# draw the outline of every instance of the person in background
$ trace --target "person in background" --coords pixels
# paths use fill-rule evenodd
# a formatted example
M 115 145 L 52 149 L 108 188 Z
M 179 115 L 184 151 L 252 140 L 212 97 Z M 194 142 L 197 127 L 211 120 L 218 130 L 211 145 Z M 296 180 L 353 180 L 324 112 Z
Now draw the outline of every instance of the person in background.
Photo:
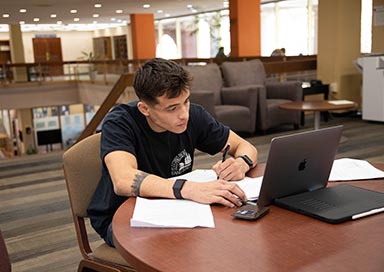
M 101 145 L 102 177 L 90 203 L 88 210 L 92 226 L 106 242 L 109 246 L 114 246 L 111 223 L 114 214 L 120 205 L 129 197 L 148 197 L 186 199 L 206 204 L 217 203 L 230 207 L 239 207 L 247 200 L 244 191 L 235 183 L 230 181 L 243 179 L 248 171 L 256 165 L 258 152 L 253 145 L 216 120 L 201 106 L 189 102 L 191 76 L 182 66 L 172 61 L 156 58 L 148 61 L 139 68 L 134 77 L 134 88 L 139 100 L 128 104 L 117 105 L 106 117 L 102 126 Z M 212 169 L 216 172 L 218 179 L 203 183 L 190 180 L 177 179 L 176 177 L 192 171 L 193 167 L 195 149 L 214 155 L 227 149 L 230 157 L 213 165 Z
M 224 47 L 220 47 L 215 57 L 216 58 L 227 58 L 227 57 L 224 52 Z
M 279 48 L 281 49 L 276 49 L 272 52 L 271 56 L 285 56 L 285 52 L 286 52 L 285 48 Z

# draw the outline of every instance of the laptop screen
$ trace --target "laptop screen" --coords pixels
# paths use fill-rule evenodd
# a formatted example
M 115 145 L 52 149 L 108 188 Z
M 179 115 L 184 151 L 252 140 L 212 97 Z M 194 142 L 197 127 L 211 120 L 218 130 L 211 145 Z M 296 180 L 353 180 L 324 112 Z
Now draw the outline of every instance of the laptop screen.
M 272 139 L 258 202 L 258 206 L 265 206 L 273 203 L 274 199 L 308 191 L 311 191 L 326 187 L 334 159 L 338 148 L 342 133 L 343 125 L 331 127 L 278 137 Z

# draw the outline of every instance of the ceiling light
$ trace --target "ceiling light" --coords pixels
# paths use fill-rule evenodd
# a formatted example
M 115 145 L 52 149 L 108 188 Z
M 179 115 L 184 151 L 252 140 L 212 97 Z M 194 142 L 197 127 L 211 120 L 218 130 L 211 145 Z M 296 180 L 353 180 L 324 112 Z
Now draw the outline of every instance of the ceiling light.
M 55 14 L 51 14 L 50 17 L 52 18 L 56 18 L 58 16 Z
M 9 18 L 10 16 L 10 15 L 6 13 L 1 16 L 4 18 Z
M 170 17 L 170 14 L 166 13 L 168 14 L 165 14 L 165 17 Z
M 116 21 L 116 18 L 111 18 L 111 21 Z
M 150 8 L 150 4 L 143 4 L 143 8 Z
M 223 7 L 226 8 L 230 7 L 229 6 L 229 1 L 224 1 L 223 3 Z
M 94 19 L 95 18 L 98 18 L 99 16 L 99 14 L 93 14 Z
M 101 8 L 102 6 L 102 4 L 98 3 L 94 4 L 94 7 L 97 8 Z
M 157 13 L 163 13 L 163 10 L 158 10 Z
M 36 17 L 37 18 L 33 18 L 34 23 L 35 22 L 39 22 L 40 20 L 40 19 Z
M 72 9 L 71 11 L 70 9 L 70 13 L 74 13 L 72 14 L 77 13 L 77 10 L 76 9 Z
M 119 14 L 124 12 L 121 10 L 116 10 L 115 12 Z
M 26 13 L 28 11 L 26 9 L 22 8 L 18 10 L 20 11 L 18 12 L 22 13 Z
M 19 24 L 21 25 L 25 24 L 25 21 L 20 21 Z
M 62 24 L 62 21 L 57 21 L 57 24 L 60 25 Z
M 80 19 L 78 18 L 74 18 L 75 23 L 76 22 L 80 21 Z

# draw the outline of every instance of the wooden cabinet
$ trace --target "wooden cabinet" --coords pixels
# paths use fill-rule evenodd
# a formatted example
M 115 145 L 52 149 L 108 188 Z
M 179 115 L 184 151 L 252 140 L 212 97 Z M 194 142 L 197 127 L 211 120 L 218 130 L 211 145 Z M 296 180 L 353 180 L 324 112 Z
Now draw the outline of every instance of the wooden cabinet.
M 109 37 L 98 37 L 93 39 L 94 55 L 97 60 L 111 60 L 112 58 L 112 53 L 111 38 Z
M 118 35 L 120 36 L 115 36 L 113 37 L 114 45 L 114 49 L 115 59 L 117 60 L 126 59 L 128 58 L 127 45 L 127 39 L 126 35 Z
M 4 64 L 8 62 L 11 62 L 11 57 L 10 44 L 8 40 L 0 40 L 0 64 Z

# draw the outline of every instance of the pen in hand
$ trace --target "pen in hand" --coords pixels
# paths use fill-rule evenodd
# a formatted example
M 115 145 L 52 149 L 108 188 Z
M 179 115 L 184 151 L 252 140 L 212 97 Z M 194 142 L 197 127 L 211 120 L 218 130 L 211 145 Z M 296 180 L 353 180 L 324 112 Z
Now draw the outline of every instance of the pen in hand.
M 224 162 L 225 161 L 229 151 L 230 147 L 229 143 L 225 148 L 223 154 L 222 158 L 222 162 Z
M 227 156 L 230 149 L 230 144 L 229 144 L 225 147 L 222 157 L 222 162 L 223 162 L 225 161 Z M 217 176 L 217 179 L 219 179 L 219 176 Z

